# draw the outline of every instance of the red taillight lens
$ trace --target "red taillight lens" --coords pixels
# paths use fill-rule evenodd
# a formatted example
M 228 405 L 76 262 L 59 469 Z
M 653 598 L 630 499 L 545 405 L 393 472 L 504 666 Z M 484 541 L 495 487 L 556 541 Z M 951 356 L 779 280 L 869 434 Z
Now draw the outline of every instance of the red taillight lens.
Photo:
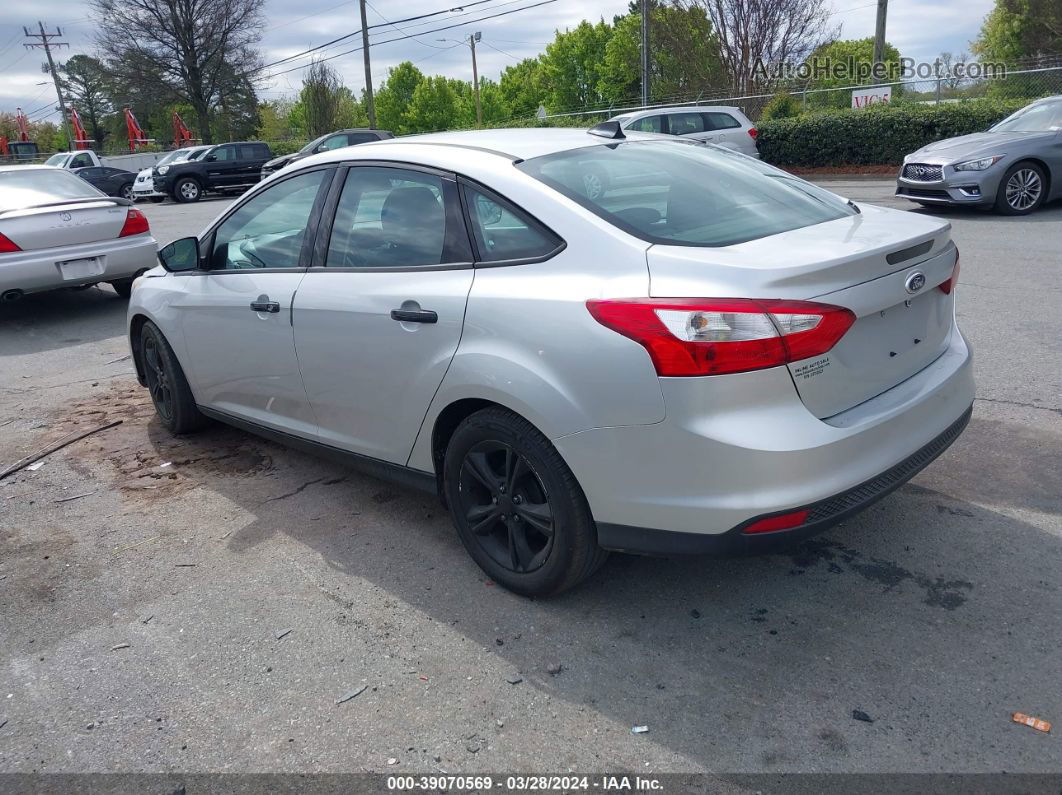
M 21 251 L 20 247 L 0 232 L 0 253 L 9 253 Z
M 126 220 L 118 237 L 123 237 L 141 234 L 149 232 L 149 224 L 145 215 L 140 210 L 133 208 L 129 208 Z
M 648 352 L 659 376 L 702 376 L 744 372 L 782 365 L 827 353 L 856 321 L 853 313 L 841 307 L 804 301 L 737 299 L 644 299 L 592 300 L 587 302 L 588 311 L 603 325 L 642 344 Z
M 757 128 L 753 127 L 748 130 L 748 134 L 754 139 L 757 139 L 758 133 L 758 132 Z
M 805 509 L 763 519 L 756 521 L 742 529 L 742 534 L 753 534 L 771 532 L 790 529 L 804 524 L 810 512 Z
M 960 271 L 960 260 L 958 251 L 957 249 L 956 259 L 952 273 L 948 279 L 939 285 L 939 289 L 946 294 L 950 294 L 957 285 L 957 283 Z

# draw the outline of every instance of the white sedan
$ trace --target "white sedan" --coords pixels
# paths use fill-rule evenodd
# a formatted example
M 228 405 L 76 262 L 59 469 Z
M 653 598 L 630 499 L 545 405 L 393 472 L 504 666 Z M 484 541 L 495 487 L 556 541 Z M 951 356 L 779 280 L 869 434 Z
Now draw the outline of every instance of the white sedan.
M 108 196 L 68 171 L 47 166 L 0 166 L 0 300 L 7 302 L 18 300 L 25 294 L 66 287 L 83 286 L 106 282 L 122 297 L 128 297 L 135 277 L 156 264 L 157 244 L 150 231 L 147 218 L 127 200 Z

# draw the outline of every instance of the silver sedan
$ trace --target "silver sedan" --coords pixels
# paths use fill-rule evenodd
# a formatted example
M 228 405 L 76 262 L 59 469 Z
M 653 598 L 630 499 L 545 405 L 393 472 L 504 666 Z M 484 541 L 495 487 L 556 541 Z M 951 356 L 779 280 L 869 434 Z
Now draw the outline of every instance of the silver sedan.
M 989 206 L 1004 214 L 1015 215 L 1031 213 L 1046 202 L 1062 197 L 1062 96 L 1055 96 L 1032 103 L 986 131 L 934 142 L 906 156 L 898 178 L 896 195 L 926 206 L 939 205 L 962 205 Z
M 127 200 L 108 196 L 68 171 L 47 166 L 0 166 L 0 301 L 13 302 L 28 293 L 107 282 L 121 297 L 128 297 L 135 277 L 154 266 L 157 248 L 146 217 Z
M 200 236 L 177 241 L 159 252 L 163 265 L 136 283 L 127 318 L 134 361 L 165 428 L 190 433 L 214 418 L 440 494 L 470 555 L 493 580 L 521 594 L 554 594 L 590 576 L 610 550 L 656 554 L 762 549 L 827 528 L 900 486 L 947 448 L 967 424 L 974 395 L 970 351 L 954 320 L 958 256 L 948 224 L 933 218 L 852 203 L 732 150 L 672 138 L 628 135 L 614 122 L 593 130 L 499 130 L 394 139 L 309 157 L 271 177 L 235 203 Z M 588 192 L 584 174 L 607 173 L 609 189 Z

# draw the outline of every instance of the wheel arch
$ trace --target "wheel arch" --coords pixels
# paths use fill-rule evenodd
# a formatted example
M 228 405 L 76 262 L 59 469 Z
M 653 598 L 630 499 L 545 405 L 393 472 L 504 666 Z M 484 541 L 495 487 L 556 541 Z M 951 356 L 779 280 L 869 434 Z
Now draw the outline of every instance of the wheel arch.
M 150 319 L 147 315 L 140 313 L 136 313 L 130 318 L 129 325 L 129 332 L 130 348 L 138 382 L 142 386 L 146 386 L 145 376 L 142 358 L 142 345 L 141 338 L 143 327 Z
M 1044 194 L 1046 200 L 1053 196 L 1052 192 L 1054 181 L 1052 171 L 1047 162 L 1040 158 L 1034 155 L 1019 157 L 1011 167 L 1019 165 L 1023 163 L 1030 163 L 1039 167 L 1045 175 L 1046 183 Z

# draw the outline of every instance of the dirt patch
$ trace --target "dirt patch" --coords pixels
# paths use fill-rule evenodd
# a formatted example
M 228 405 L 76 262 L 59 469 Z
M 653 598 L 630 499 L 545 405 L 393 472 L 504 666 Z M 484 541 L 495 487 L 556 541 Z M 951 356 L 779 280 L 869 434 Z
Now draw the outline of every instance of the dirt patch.
M 94 470 L 110 480 L 131 498 L 150 499 L 169 497 L 192 489 L 208 478 L 235 477 L 271 471 L 274 463 L 267 443 L 220 425 L 199 436 L 174 437 L 159 424 L 148 392 L 135 383 L 123 381 L 111 384 L 107 389 L 68 406 L 50 434 L 58 438 L 75 430 L 120 419 L 122 424 L 81 441 L 67 449 L 70 462 L 80 471 Z

